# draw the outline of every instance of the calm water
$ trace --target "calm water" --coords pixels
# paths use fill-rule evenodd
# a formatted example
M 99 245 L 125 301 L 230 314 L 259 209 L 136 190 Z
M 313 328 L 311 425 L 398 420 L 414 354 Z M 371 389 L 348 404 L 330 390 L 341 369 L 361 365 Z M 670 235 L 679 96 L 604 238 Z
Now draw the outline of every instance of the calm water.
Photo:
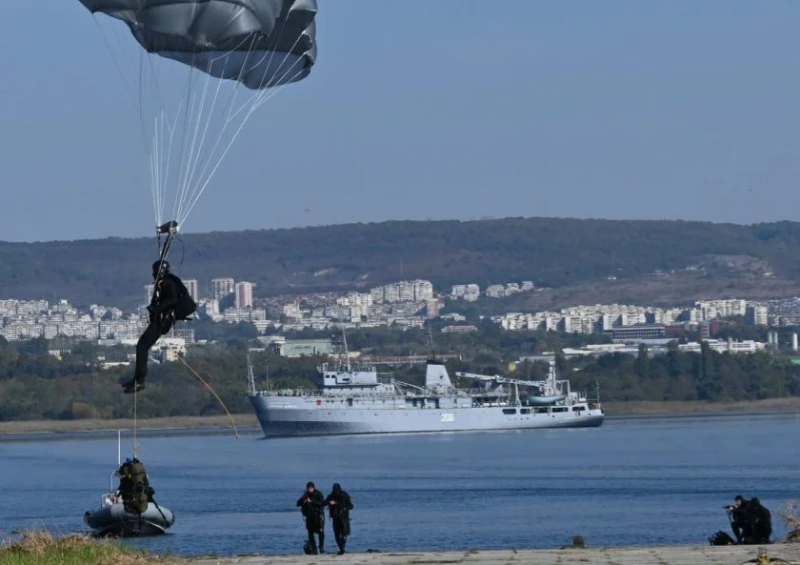
M 797 448 L 800 415 L 766 417 L 739 417 L 657 420 L 609 420 L 600 429 L 379 437 L 265 440 L 258 436 L 140 437 L 140 457 L 147 464 L 158 502 L 174 511 L 178 520 L 168 536 L 127 542 L 153 550 L 185 554 L 299 553 L 306 534 L 295 502 L 310 479 L 327 494 L 335 480 L 353 495 L 352 532 L 347 549 L 418 550 L 516 548 L 552 548 L 569 542 L 573 534 L 583 534 L 590 545 L 707 543 L 707 536 L 729 526 L 722 505 L 732 502 L 734 495 L 757 496 L 772 510 L 776 535 L 786 534 L 777 514 L 782 501 L 800 496 L 800 452 Z M 116 437 L 90 440 L 0 442 L 0 530 L 7 535 L 15 528 L 47 528 L 55 532 L 85 531 L 82 512 L 96 507 L 117 461 Z M 326 525 L 326 549 L 335 549 L 329 521 Z M 131 440 L 123 438 L 123 458 L 130 450 Z

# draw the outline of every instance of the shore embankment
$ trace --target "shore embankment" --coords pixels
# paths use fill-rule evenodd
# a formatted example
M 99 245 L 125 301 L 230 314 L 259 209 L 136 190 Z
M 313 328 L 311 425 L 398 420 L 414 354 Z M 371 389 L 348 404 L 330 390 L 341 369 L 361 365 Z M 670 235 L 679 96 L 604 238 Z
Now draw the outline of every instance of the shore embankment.
M 789 563 L 800 564 L 800 544 L 772 544 L 764 546 L 672 546 L 617 548 L 596 548 L 549 550 L 530 550 L 516 549 L 497 551 L 429 552 L 401 553 L 349 553 L 344 556 L 333 554 L 306 556 L 253 556 L 229 558 L 196 558 L 187 560 L 184 565 L 305 565 L 325 563 L 346 563 L 350 565 L 580 565 L 742 565 L 748 562 L 758 564 L 759 548 L 765 550 L 770 560 L 764 562 L 774 565 Z
M 738 402 L 708 402 L 692 401 L 664 402 L 646 401 L 610 402 L 601 404 L 608 419 L 627 418 L 656 418 L 690 416 L 713 416 L 743 414 L 763 414 L 800 413 L 800 397 L 791 397 Z M 134 429 L 134 419 L 122 419 L 39 420 L 20 420 L 0 422 L 0 436 L 21 434 L 107 432 Z M 213 416 L 183 416 L 152 418 L 139 418 L 138 430 L 181 431 L 189 432 L 203 430 L 233 428 L 230 419 L 225 415 Z M 259 425 L 254 413 L 233 414 L 234 423 L 239 431 L 257 431 Z
M 27 532 L 21 539 L 0 544 L 0 565 L 307 565 L 325 563 L 345 563 L 356 565 L 573 565 L 741 565 L 745 563 L 800 564 L 800 544 L 770 544 L 762 546 L 731 546 L 689 545 L 594 548 L 572 547 L 542 550 L 516 549 L 487 551 L 473 550 L 442 552 L 390 552 L 372 551 L 351 553 L 341 556 L 332 553 L 310 556 L 306 555 L 217 557 L 208 556 L 192 557 L 165 556 L 132 548 L 118 541 L 96 540 L 80 534 L 55 538 L 45 532 Z

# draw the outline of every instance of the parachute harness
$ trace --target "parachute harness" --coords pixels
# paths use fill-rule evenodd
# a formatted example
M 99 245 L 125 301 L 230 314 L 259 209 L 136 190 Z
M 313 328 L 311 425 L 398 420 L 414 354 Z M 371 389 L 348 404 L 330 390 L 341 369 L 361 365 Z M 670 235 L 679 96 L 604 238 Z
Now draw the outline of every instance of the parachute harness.
M 154 282 L 154 295 L 158 291 L 159 285 L 163 276 L 163 268 L 175 237 L 178 232 L 180 227 L 177 221 L 173 220 L 157 227 L 157 246 L 159 257 L 159 268 L 157 276 Z M 161 240 L 162 233 L 168 235 L 162 247 Z

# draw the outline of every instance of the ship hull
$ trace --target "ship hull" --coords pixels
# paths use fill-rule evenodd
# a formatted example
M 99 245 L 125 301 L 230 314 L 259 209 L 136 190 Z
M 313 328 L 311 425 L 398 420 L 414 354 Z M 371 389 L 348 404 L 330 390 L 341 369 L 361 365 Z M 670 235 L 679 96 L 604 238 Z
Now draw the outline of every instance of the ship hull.
M 331 409 L 324 407 L 316 407 L 313 401 L 298 397 L 292 403 L 277 397 L 255 395 L 249 397 L 266 438 L 285 437 L 365 434 L 393 434 L 516 430 L 597 427 L 603 424 L 604 416 L 600 409 L 562 412 L 537 413 L 533 410 L 517 409 L 515 414 L 506 413 L 513 408 L 493 407 L 477 407 L 429 408 L 421 409 L 377 406 L 361 408 Z

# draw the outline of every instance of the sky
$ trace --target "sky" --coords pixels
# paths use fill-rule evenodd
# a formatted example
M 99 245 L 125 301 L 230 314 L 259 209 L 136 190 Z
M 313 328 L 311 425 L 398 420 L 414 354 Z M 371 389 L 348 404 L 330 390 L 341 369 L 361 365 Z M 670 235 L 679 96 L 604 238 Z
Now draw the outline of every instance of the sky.
M 471 219 L 512 216 L 543 216 L 628 219 L 679 219 L 742 223 L 800 219 L 800 1 L 703 0 L 572 2 L 517 0 L 319 0 L 317 23 L 318 59 L 309 77 L 280 89 L 251 115 L 183 223 L 184 232 L 280 228 L 403 219 Z M 156 219 L 150 184 L 149 137 L 144 137 L 136 102 L 157 91 L 184 101 L 187 67 L 154 55 L 143 56 L 166 69 L 159 91 L 145 80 L 136 95 L 142 51 L 121 22 L 90 12 L 77 0 L 3 0 L 0 21 L 0 188 L 0 241 L 31 241 L 153 236 Z M 176 178 L 163 184 L 169 199 L 182 187 Z

